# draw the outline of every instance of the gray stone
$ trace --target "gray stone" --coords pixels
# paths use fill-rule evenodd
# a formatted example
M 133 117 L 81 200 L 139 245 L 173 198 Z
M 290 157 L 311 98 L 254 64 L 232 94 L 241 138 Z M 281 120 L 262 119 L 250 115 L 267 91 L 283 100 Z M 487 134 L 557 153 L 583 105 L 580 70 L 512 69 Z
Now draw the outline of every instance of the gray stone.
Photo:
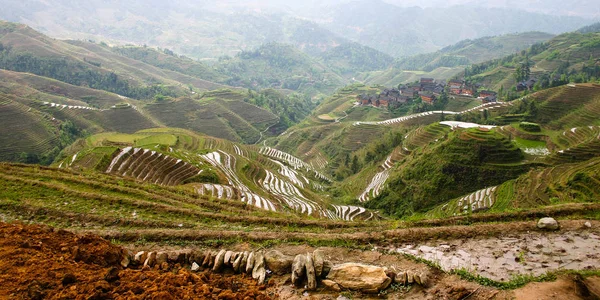
M 376 266 L 367 265 L 356 263 L 347 263 L 339 265 L 334 265 L 326 278 L 335 282 L 340 285 L 340 287 L 353 290 L 358 290 L 371 293 L 375 291 L 379 291 L 383 290 L 389 286 L 392 280 L 386 276 L 384 268 Z
M 214 265 L 215 259 L 218 254 L 218 252 L 211 251 L 210 253 L 208 267 L 212 268 Z
M 231 255 L 229 263 L 229 265 L 233 266 L 234 263 L 240 254 L 239 252 L 234 252 L 233 255 Z
M 321 277 L 323 271 L 325 256 L 324 252 L 318 249 L 313 252 L 313 262 L 315 270 L 315 274 L 317 278 Z
M 147 257 L 144 263 L 144 266 L 152 267 L 154 266 L 156 262 L 156 258 L 157 254 L 156 252 L 149 252 Z
M 395 283 L 403 285 L 407 284 L 407 273 L 406 271 L 402 271 L 397 274 L 394 280 Z
M 313 256 L 311 253 L 307 253 L 306 257 L 306 266 L 307 286 L 309 291 L 313 291 L 316 289 L 317 285 L 316 279 L 316 275 Z
M 230 261 L 232 256 L 233 256 L 234 252 L 232 251 L 226 251 L 224 257 L 224 264 L 225 266 L 229 266 L 231 265 Z
M 255 253 L 254 252 L 250 252 L 248 256 L 248 258 L 246 262 L 246 268 L 245 270 L 247 274 L 251 274 L 251 273 L 253 269 L 255 260 L 254 257 Z
M 158 252 L 156 258 L 156 264 L 159 265 L 160 265 L 167 262 L 168 260 L 168 254 L 165 252 Z
M 131 253 L 127 252 L 125 252 L 121 261 L 120 260 L 120 264 L 123 268 L 127 268 L 129 265 L 131 261 Z
M 215 258 L 214 263 L 212 270 L 215 272 L 216 272 L 220 271 L 223 267 L 224 265 L 224 261 L 225 255 L 227 251 L 223 249 L 224 250 L 219 251 Z
M 330 280 L 325 280 L 327 279 L 321 281 L 322 285 L 329 289 L 338 292 L 342 291 L 341 290 L 340 286 L 335 282 Z
M 204 267 L 208 267 L 210 263 L 211 259 L 211 251 L 209 251 L 207 250 L 204 254 L 204 258 L 202 262 L 202 266 Z
M 305 274 L 306 266 L 306 256 L 301 254 L 300 254 L 295 257 L 293 262 L 292 265 L 292 275 L 291 279 L 293 284 L 297 286 L 301 284 Z
M 199 270 L 200 268 L 200 266 L 195 262 L 193 262 L 191 267 L 191 271 L 194 271 L 195 272 Z
M 134 261 L 136 264 L 140 264 L 146 261 L 147 255 L 145 251 L 138 251 L 134 256 Z
M 414 282 L 414 275 L 411 271 L 407 271 L 406 274 L 407 281 L 406 279 L 407 284 L 413 284 Z
M 263 253 L 261 252 L 256 252 L 254 256 L 254 266 L 252 272 L 252 277 L 258 281 L 258 284 L 264 284 L 266 276 L 265 262 Z
M 249 257 L 249 253 L 248 251 L 244 251 L 243 255 L 242 253 L 242 258 L 240 262 L 239 271 L 241 273 L 243 273 L 245 270 L 247 263 L 248 255 Z
M 244 255 L 238 255 L 233 264 L 232 265 L 234 272 L 238 273 L 239 271 L 240 273 L 240 268 L 243 256 Z
M 587 221 L 584 223 L 584 226 L 587 228 L 591 228 L 592 226 L 591 222 Z
M 538 221 L 537 226 L 539 229 L 548 230 L 555 230 L 559 229 L 559 225 L 557 221 L 553 218 L 547 217 L 546 218 L 542 218 Z
M 283 275 L 289 273 L 292 265 L 293 259 L 291 256 L 287 256 L 279 251 L 275 250 L 271 250 L 266 252 L 264 256 L 265 260 L 266 267 L 270 270 L 277 275 Z
M 326 278 L 328 274 L 333 266 L 333 263 L 331 261 L 325 260 L 323 266 L 322 274 L 321 274 L 320 278 Z

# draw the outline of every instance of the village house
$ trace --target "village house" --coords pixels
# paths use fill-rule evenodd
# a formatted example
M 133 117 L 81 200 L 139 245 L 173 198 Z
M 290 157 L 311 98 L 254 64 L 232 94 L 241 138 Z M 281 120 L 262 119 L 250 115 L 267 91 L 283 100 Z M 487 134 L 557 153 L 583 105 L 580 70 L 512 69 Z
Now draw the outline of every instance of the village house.
M 468 96 L 473 97 L 474 93 L 475 92 L 473 88 L 469 86 L 465 86 L 462 88 L 461 95 L 466 96 Z
M 479 92 L 479 99 L 483 99 L 487 97 L 494 96 L 494 97 L 496 96 L 496 92 L 487 90 L 484 90 Z
M 529 80 L 521 82 L 517 84 L 516 89 L 518 91 L 532 90 L 534 86 L 537 81 L 535 78 L 530 78 Z
M 395 106 L 405 104 L 409 101 L 411 97 L 402 94 L 401 89 L 392 88 L 394 89 L 386 89 L 378 95 L 367 95 L 363 94 L 358 97 L 359 103 L 364 106 L 371 105 L 377 107 L 381 107 L 388 108 L 391 106 Z
M 449 93 L 453 94 L 458 95 L 462 94 L 462 88 L 464 84 L 464 82 L 460 80 L 452 80 L 448 82 L 449 92 Z
M 420 93 L 420 96 L 423 102 L 430 104 L 434 104 L 432 103 L 436 100 L 436 96 L 433 93 L 425 91 Z

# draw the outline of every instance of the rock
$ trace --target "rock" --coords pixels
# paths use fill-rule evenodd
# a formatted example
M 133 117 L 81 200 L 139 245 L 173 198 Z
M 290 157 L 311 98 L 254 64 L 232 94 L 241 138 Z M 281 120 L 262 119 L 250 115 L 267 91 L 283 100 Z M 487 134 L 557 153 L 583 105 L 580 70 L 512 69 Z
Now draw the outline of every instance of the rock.
M 393 283 L 397 275 L 394 271 L 388 270 L 386 272 L 386 276 L 390 278 L 392 281 Z
M 420 274 L 416 273 L 418 274 L 414 274 L 413 277 L 416 284 L 421 285 L 422 285 L 421 278 L 420 279 Z
M 224 250 L 219 251 L 219 252 L 216 256 L 214 261 L 214 265 L 212 269 L 215 272 L 219 271 L 223 268 L 224 264 L 224 259 L 227 251 L 223 249 Z
M 218 252 L 216 252 L 212 251 L 210 254 L 209 258 L 208 267 L 212 268 L 214 265 L 215 259 L 218 254 Z
M 421 272 L 419 278 L 420 276 L 420 285 L 424 287 L 427 287 L 429 283 L 429 277 L 430 277 L 428 273 L 426 272 Z
M 295 257 L 293 262 L 292 265 L 292 275 L 291 279 L 293 284 L 297 286 L 299 286 L 302 282 L 302 280 L 305 274 L 306 264 L 306 256 L 300 254 Z
M 247 274 L 250 274 L 252 272 L 254 265 L 254 252 L 250 252 L 248 256 L 248 258 L 246 262 L 246 266 L 245 270 Z
M 397 274 L 394 280 L 395 283 L 403 285 L 407 284 L 407 273 L 408 272 L 404 271 Z
M 204 254 L 204 258 L 202 262 L 202 266 L 204 267 L 208 267 L 208 266 L 210 262 L 211 253 L 210 251 L 206 251 Z
M 171 251 L 167 253 L 168 257 L 168 261 L 172 263 L 179 263 L 183 264 L 197 262 L 202 262 L 203 258 L 201 253 L 199 252 L 193 252 L 190 250 L 180 250 L 178 251 Z
M 257 252 L 254 256 L 254 266 L 252 272 L 252 277 L 257 280 L 258 280 L 258 284 L 260 285 L 264 284 L 266 276 L 265 262 L 263 253 L 261 252 Z
M 224 265 L 227 266 L 231 266 L 230 260 L 234 253 L 233 251 L 226 251 L 224 257 Z
M 316 275 L 313 256 L 311 253 L 307 253 L 306 257 L 306 266 L 307 286 L 309 291 L 313 291 L 316 289 L 317 285 L 316 279 Z
M 240 253 L 238 252 L 234 252 L 234 253 L 230 258 L 229 265 L 233 266 L 233 265 L 235 261 L 240 255 Z
M 123 268 L 127 268 L 129 266 L 130 262 L 131 262 L 130 257 L 129 255 L 124 255 L 122 261 L 121 259 L 120 264 Z
M 266 267 L 270 270 L 275 274 L 279 275 L 283 275 L 289 273 L 290 271 L 293 260 L 293 258 L 285 255 L 279 251 L 275 250 L 271 250 L 266 252 L 264 256 L 265 260 Z
M 144 263 L 144 266 L 152 267 L 155 265 L 156 261 L 156 257 L 157 253 L 155 252 L 149 252 L 147 257 Z
M 164 263 L 166 263 L 168 260 L 168 254 L 165 252 L 158 252 L 156 258 L 156 264 L 161 265 Z
M 191 267 L 191 271 L 196 272 L 200 269 L 200 266 L 195 262 L 193 262 Z
M 414 275 L 411 271 L 407 271 L 406 274 L 406 283 L 409 284 L 413 284 L 414 282 Z
M 591 222 L 587 221 L 584 223 L 584 226 L 587 228 L 591 228 L 592 226 Z
M 333 281 L 329 280 L 322 280 L 321 283 L 327 288 L 334 291 L 339 292 L 341 291 L 341 289 L 339 285 Z
M 239 271 L 241 273 L 243 273 L 245 270 L 247 263 L 248 255 L 249 257 L 249 253 L 248 251 L 244 251 L 243 255 L 242 253 L 242 258 L 240 262 Z
M 139 265 L 140 264 L 144 263 L 147 257 L 147 255 L 145 251 L 138 251 L 134 256 L 134 262 Z
M 238 273 L 239 271 L 240 273 L 240 268 L 243 256 L 242 254 L 238 255 L 237 256 L 237 257 L 232 265 L 234 272 Z
M 538 221 L 537 226 L 539 229 L 548 230 L 556 230 L 559 228 L 559 224 L 558 223 L 554 218 L 546 217 L 547 218 L 542 218 Z
M 317 278 L 321 277 L 323 270 L 324 260 L 325 256 L 324 251 L 318 249 L 313 252 L 313 262 L 315 270 L 315 274 Z
M 376 266 L 367 265 L 356 263 L 347 263 L 339 265 L 334 265 L 326 278 L 339 284 L 341 288 L 364 291 L 367 292 L 379 291 L 383 290 L 389 286 L 392 280 L 386 276 L 384 268 Z
M 321 274 L 320 278 L 326 278 L 328 274 L 333 266 L 333 263 L 331 261 L 325 260 L 323 266 L 322 274 Z

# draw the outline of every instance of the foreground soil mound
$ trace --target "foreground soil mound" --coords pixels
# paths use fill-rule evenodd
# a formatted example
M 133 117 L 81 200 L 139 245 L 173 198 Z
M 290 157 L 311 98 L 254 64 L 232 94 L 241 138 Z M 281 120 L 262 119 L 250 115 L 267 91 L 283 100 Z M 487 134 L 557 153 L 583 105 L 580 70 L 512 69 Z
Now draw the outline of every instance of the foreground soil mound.
M 268 285 L 258 285 L 251 277 L 230 275 L 226 277 L 210 273 L 192 273 L 186 269 L 177 265 L 170 267 L 168 272 L 147 268 L 139 269 L 124 268 L 120 265 L 127 263 L 125 250 L 93 235 L 79 236 L 66 231 L 44 226 L 0 223 L 0 299 L 7 299 L 233 299 L 271 299 L 274 295 L 269 295 Z

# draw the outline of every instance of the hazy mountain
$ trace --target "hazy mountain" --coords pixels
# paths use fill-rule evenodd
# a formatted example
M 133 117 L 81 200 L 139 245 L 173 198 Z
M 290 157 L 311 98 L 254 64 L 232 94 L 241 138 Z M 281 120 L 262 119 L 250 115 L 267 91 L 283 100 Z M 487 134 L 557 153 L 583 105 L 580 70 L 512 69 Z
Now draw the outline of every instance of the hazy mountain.
M 234 55 L 244 50 L 252 50 L 266 43 L 273 42 L 291 44 L 312 55 L 322 53 L 350 40 L 397 57 L 432 52 L 462 40 L 516 32 L 539 31 L 557 34 L 588 25 L 592 21 L 579 17 L 553 16 L 528 12 L 511 7 L 499 8 L 487 8 L 479 5 L 467 4 L 460 6 L 441 6 L 427 2 L 420 7 L 402 7 L 380 1 L 342 1 L 338 0 L 295 2 L 274 0 L 260 1 L 191 1 L 176 0 L 167 2 L 134 0 L 125 2 L 95 0 L 83 2 L 60 0 L 50 2 L 38 0 L 12 1 L 2 1 L 1 19 L 24 23 L 50 36 L 65 39 L 89 39 L 116 44 L 150 45 L 168 49 L 195 58 L 216 58 L 222 55 Z
M 433 7 L 429 8 L 409 7 L 404 8 L 380 1 L 358 1 L 334 7 L 325 17 L 318 21 L 323 26 L 344 37 L 397 57 L 405 56 L 434 51 L 462 40 L 511 33 L 530 31 L 538 31 L 556 34 L 571 31 L 590 23 L 592 21 L 579 17 L 553 16 L 502 8 L 485 8 L 469 5 L 446 7 Z

